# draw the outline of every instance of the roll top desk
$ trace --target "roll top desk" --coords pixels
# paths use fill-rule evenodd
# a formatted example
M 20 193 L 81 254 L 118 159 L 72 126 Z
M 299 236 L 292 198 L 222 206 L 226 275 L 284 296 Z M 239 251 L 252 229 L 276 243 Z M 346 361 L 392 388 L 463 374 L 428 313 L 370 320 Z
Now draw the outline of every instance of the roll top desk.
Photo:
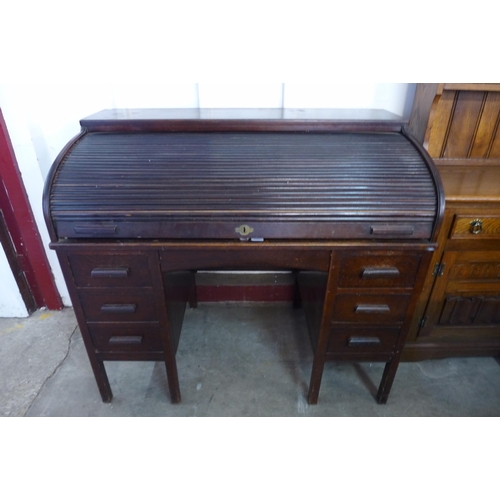
M 386 403 L 419 294 L 436 246 L 436 235 L 444 210 L 441 182 L 427 153 L 405 132 L 403 120 L 383 111 L 287 110 L 105 110 L 81 121 L 82 132 L 63 149 L 48 175 L 44 193 L 44 211 L 53 249 L 57 252 L 95 378 L 104 402 L 113 399 L 103 361 L 120 360 L 164 361 L 172 403 L 181 401 L 176 355 L 186 303 L 196 306 L 195 271 L 200 270 L 290 270 L 295 273 L 297 289 L 306 317 L 314 355 L 308 398 L 309 404 L 317 403 L 324 364 L 330 360 L 381 361 L 386 363 L 376 400 Z

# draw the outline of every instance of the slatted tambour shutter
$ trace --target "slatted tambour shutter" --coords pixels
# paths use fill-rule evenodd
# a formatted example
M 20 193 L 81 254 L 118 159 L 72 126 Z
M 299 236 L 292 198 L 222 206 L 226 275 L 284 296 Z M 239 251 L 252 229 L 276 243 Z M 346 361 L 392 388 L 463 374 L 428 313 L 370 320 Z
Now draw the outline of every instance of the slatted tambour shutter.
M 399 133 L 339 133 L 335 134 L 273 133 L 90 133 L 83 136 L 63 159 L 54 179 L 50 200 L 52 217 L 56 224 L 111 220 L 128 224 L 137 221 L 202 221 L 207 225 L 226 221 L 287 222 L 323 224 L 334 222 L 352 222 L 391 221 L 432 224 L 436 216 L 436 189 L 426 162 L 407 139 Z M 283 237 L 278 226 L 273 237 Z M 175 237 L 175 234 L 162 234 L 163 237 Z M 311 225 L 310 238 L 315 235 Z

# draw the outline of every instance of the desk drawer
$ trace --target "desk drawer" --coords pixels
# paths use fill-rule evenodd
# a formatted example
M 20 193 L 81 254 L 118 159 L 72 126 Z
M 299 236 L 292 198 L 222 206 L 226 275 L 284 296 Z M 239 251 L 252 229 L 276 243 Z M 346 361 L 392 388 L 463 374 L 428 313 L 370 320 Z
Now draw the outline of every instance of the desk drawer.
M 368 353 L 391 352 L 394 350 L 400 331 L 398 328 L 386 328 L 382 329 L 366 328 L 341 328 L 332 327 L 327 350 L 328 353 Z
M 411 254 L 383 255 L 372 255 L 364 254 L 362 255 L 347 255 L 342 258 L 339 279 L 339 286 L 345 288 L 368 288 L 372 287 L 411 288 L 414 284 L 421 258 L 420 255 Z
M 336 298 L 332 322 L 369 323 L 402 323 L 405 317 L 410 299 L 410 294 L 400 294 L 396 295 L 384 294 L 341 294 Z
M 144 287 L 151 286 L 151 280 L 149 268 L 148 255 L 144 254 L 115 254 L 111 255 L 93 254 L 69 254 L 68 256 L 73 276 L 77 287 Z
M 87 321 L 118 322 L 149 321 L 157 321 L 157 314 L 154 297 L 152 291 L 138 290 L 111 291 L 107 290 L 81 289 L 79 294 L 85 315 Z
M 479 216 L 457 216 L 452 229 L 452 238 L 482 239 L 487 238 L 500 239 L 500 216 L 487 216 L 483 217 Z
M 95 348 L 100 351 L 107 352 L 159 352 L 163 351 L 160 333 L 160 328 L 158 322 L 146 322 L 142 323 L 88 323 L 87 326 L 92 338 Z

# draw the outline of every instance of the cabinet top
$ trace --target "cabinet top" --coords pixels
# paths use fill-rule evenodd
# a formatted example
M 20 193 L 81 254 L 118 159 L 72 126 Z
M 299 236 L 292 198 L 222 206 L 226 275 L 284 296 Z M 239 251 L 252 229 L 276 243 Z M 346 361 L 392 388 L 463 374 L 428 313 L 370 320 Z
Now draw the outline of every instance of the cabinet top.
M 498 203 L 500 200 L 500 169 L 497 165 L 485 166 L 474 166 L 438 165 L 438 169 L 444 187 L 445 197 L 447 201 L 465 202 L 494 202 Z
M 398 131 L 408 122 L 401 117 L 385 110 L 377 109 L 330 109 L 230 108 L 180 108 L 176 109 L 112 109 L 104 110 L 80 120 L 81 127 L 90 132 L 237 132 L 251 132 L 255 131 L 268 132 L 276 131 L 319 132 L 368 130 L 375 131 Z

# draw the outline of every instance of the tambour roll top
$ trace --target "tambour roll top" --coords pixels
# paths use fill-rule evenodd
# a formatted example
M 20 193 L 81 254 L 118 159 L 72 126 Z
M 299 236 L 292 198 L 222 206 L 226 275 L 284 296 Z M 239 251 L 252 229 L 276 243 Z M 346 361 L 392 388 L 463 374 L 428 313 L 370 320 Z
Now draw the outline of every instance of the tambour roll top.
M 44 196 L 45 214 L 53 242 L 63 238 L 138 238 L 244 240 L 410 239 L 431 240 L 443 207 L 441 188 L 429 156 L 404 132 L 401 121 L 376 119 L 380 116 L 350 120 L 331 111 L 294 113 L 291 118 L 277 117 L 271 111 L 259 110 L 234 112 L 232 117 L 218 109 L 205 117 L 193 117 L 189 110 L 137 111 L 114 110 L 101 113 L 82 121 L 82 133 L 65 148 L 54 164 L 47 180 Z

